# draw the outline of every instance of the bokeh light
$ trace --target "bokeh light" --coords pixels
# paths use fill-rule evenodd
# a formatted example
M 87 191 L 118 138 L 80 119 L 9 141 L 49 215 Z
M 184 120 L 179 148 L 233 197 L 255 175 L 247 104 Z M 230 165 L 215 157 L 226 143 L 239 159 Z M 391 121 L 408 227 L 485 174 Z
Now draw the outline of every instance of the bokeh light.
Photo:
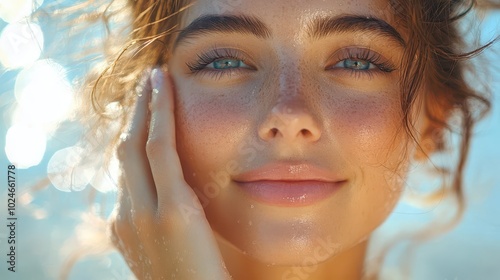
M 86 150 L 78 146 L 72 146 L 60 150 L 55 153 L 49 161 L 47 168 L 48 177 L 55 188 L 61 191 L 67 192 L 83 190 L 90 182 L 96 173 L 95 164 L 86 164 L 82 163 Z
M 42 159 L 46 148 L 46 136 L 44 132 L 40 127 L 17 124 L 19 125 L 14 125 L 9 128 L 6 135 L 6 140 L 5 151 L 8 158 L 11 163 L 16 165 L 16 168 L 23 169 L 38 165 Z
M 104 166 L 99 169 L 91 181 L 91 185 L 99 192 L 105 193 L 117 190 L 117 182 L 119 175 L 120 170 L 119 166 L 119 162 L 117 158 L 113 157 L 110 161 L 109 166 Z
M 12 23 L 17 22 L 31 15 L 31 13 L 43 4 L 44 0 L 0 0 L 0 18 L 8 23 Z
M 6 68 L 17 68 L 26 66 L 37 60 L 43 50 L 44 40 L 43 32 L 38 24 L 27 22 L 20 22 L 16 23 L 12 23 L 6 26 L 0 35 L 0 63 Z
M 23 69 L 17 77 L 15 87 L 15 95 L 18 105 L 13 119 L 14 123 L 22 123 L 35 124 L 40 127 L 42 127 L 48 131 L 60 122 L 68 117 L 68 113 L 71 112 L 73 103 L 73 91 L 71 85 L 67 79 L 65 68 L 52 60 L 48 59 L 43 59 L 36 62 L 28 68 Z

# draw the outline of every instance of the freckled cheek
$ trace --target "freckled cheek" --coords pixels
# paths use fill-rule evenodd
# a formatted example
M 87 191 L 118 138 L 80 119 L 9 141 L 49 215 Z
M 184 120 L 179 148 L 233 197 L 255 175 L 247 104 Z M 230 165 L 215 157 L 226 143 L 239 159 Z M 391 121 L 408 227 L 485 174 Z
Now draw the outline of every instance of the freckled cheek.
M 391 144 L 396 131 L 396 124 L 399 117 L 397 100 L 381 98 L 366 98 L 352 100 L 347 100 L 343 102 L 338 102 L 336 107 L 331 111 L 333 112 L 330 118 L 332 121 L 332 130 L 335 134 L 335 130 L 341 131 L 340 138 L 345 148 L 350 149 L 355 156 L 366 161 L 379 160 L 381 153 L 387 152 Z
M 343 102 L 342 106 L 337 107 L 337 113 L 331 115 L 334 119 L 332 131 L 336 128 L 340 131 L 340 144 L 342 150 L 356 172 L 351 181 L 357 185 L 353 190 L 353 201 L 356 201 L 357 208 L 353 208 L 354 224 L 361 232 L 373 229 L 385 220 L 394 207 L 399 197 L 401 185 L 388 179 L 394 178 L 395 168 L 399 162 L 401 152 L 393 145 L 401 143 L 398 139 L 393 143 L 398 123 L 401 119 L 399 112 L 399 101 L 378 96 L 373 98 L 365 97 Z
M 185 160 L 189 160 L 191 164 L 196 165 L 196 169 L 203 168 L 209 166 L 213 169 L 217 169 L 219 165 L 225 165 L 229 160 L 237 158 L 237 145 L 246 137 L 248 128 L 248 106 L 244 106 L 240 101 L 222 96 L 217 96 L 212 93 L 206 92 L 200 89 L 188 88 L 179 90 L 180 97 L 176 101 L 177 107 L 176 115 L 177 127 L 177 136 L 179 153 L 182 153 Z

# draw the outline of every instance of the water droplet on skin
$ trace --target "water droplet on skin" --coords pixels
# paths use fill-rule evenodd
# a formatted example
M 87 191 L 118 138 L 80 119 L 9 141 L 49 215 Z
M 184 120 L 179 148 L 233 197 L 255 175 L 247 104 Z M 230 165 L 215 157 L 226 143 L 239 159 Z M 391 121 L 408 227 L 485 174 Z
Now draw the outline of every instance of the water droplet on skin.
M 249 226 L 252 226 L 252 221 L 250 221 L 248 222 Z
M 300 172 L 301 170 L 302 172 L 303 167 L 301 166 L 290 166 L 288 171 L 289 171 L 290 174 L 295 174 Z
M 254 208 L 254 205 L 252 204 L 251 203 L 250 208 Z

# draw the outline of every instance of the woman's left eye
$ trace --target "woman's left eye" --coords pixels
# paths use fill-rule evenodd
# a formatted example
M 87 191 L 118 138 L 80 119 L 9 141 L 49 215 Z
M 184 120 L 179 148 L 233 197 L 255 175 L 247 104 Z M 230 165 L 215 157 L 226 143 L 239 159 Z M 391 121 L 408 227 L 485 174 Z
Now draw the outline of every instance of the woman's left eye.
M 358 74 L 362 75 L 367 74 L 371 75 L 377 73 L 390 73 L 396 69 L 393 63 L 383 57 L 383 56 L 376 52 L 366 48 L 356 47 L 351 47 L 349 48 L 342 49 L 332 55 L 332 59 L 334 59 L 335 63 L 328 67 L 327 70 L 341 70 L 339 71 L 348 70 L 352 74 Z
M 334 65 L 334 67 L 339 68 L 344 68 L 354 70 L 369 70 L 377 68 L 377 66 L 369 61 L 360 59 L 345 59 Z

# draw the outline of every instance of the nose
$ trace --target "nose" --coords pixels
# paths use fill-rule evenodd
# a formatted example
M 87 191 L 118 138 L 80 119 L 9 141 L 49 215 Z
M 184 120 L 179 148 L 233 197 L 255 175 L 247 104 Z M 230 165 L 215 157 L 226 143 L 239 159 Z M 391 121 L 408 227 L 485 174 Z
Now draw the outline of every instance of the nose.
M 302 102 L 298 100 L 290 102 L 281 102 L 274 106 L 266 120 L 261 125 L 258 132 L 260 138 L 266 141 L 281 139 L 281 141 L 292 142 L 300 141 L 313 142 L 317 141 L 321 135 L 321 131 L 317 123 Z

